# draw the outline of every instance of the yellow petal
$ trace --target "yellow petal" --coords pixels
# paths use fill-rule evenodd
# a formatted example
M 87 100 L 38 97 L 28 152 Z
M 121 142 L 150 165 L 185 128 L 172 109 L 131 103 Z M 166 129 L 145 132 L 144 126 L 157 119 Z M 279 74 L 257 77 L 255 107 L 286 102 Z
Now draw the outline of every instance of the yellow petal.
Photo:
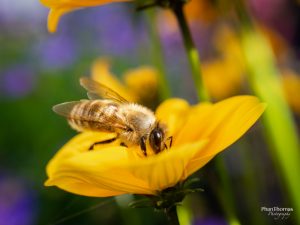
M 180 181 L 186 178 L 187 173 L 186 168 L 191 160 L 197 152 L 200 152 L 204 147 L 207 142 L 206 140 L 202 140 L 195 143 L 179 146 L 181 147 L 175 147 L 170 150 L 167 150 L 157 155 L 143 159 L 144 160 L 137 160 L 129 166 L 129 168 L 135 176 L 147 182 L 149 186 L 152 190 L 162 190 L 168 187 L 172 187 L 173 186 Z
M 59 21 L 61 16 L 69 12 L 85 7 L 89 7 L 98 6 L 110 3 L 117 2 L 126 2 L 131 0 L 87 0 L 83 1 L 71 0 L 40 0 L 42 4 L 50 8 L 51 9 L 48 18 L 48 28 L 49 32 L 55 32 Z
M 82 1 L 74 0 L 41 0 L 41 3 L 46 6 L 51 8 L 68 7 L 78 8 L 79 7 L 89 7 L 98 6 L 110 3 L 119 2 L 127 2 L 132 0 L 86 0 Z
M 204 130 L 206 128 L 202 126 L 204 121 L 209 117 L 213 106 L 211 103 L 208 103 L 204 102 L 206 103 L 201 103 L 197 105 L 190 107 L 190 111 L 181 116 L 185 118 L 184 123 L 179 129 L 178 135 L 177 135 L 173 137 L 173 141 L 174 145 L 179 145 L 199 140 L 199 135 L 201 135 L 201 126 Z
M 300 76 L 293 71 L 289 69 L 285 69 L 283 72 L 283 74 L 282 78 L 281 78 L 285 96 L 287 101 L 294 112 L 300 115 L 300 100 L 299 96 L 300 82 Z
M 242 88 L 243 76 L 244 68 L 239 64 L 238 60 L 234 59 L 226 58 L 221 58 L 223 59 L 218 59 L 207 62 L 203 64 L 203 71 L 204 77 L 203 75 L 204 82 L 210 94 L 213 98 L 218 100 L 226 98 L 240 92 L 241 86 Z M 220 73 L 224 77 L 224 81 L 220 82 Z
M 214 155 L 230 145 L 243 135 L 257 120 L 263 112 L 266 106 L 258 100 L 258 98 L 251 96 L 237 96 L 225 100 L 206 108 L 203 112 L 202 116 L 199 111 L 199 117 L 193 116 L 194 120 L 189 121 L 189 125 L 188 129 L 184 128 L 179 136 L 181 139 L 179 142 L 183 140 L 186 142 L 192 142 L 200 139 L 208 139 L 210 141 L 206 147 L 199 156 L 205 156 Z
M 109 145 L 105 144 L 96 148 L 92 151 L 86 151 L 97 139 L 95 133 L 84 133 L 77 136 L 64 146 L 49 164 L 47 168 L 47 173 L 49 178 L 45 185 L 55 185 L 65 190 L 78 194 L 90 196 L 92 195 L 105 196 L 121 193 L 153 194 L 153 190 L 149 188 L 145 181 L 139 179 L 132 175 L 128 170 L 124 170 L 130 163 L 130 158 L 125 147 Z M 89 189 L 90 185 L 94 187 L 94 189 Z M 81 184 L 84 188 L 80 189 Z
M 78 134 L 62 147 L 50 161 L 47 166 L 47 172 L 48 176 L 52 176 L 51 175 L 56 168 L 56 163 L 69 158 L 73 157 L 74 155 L 88 151 L 89 148 L 93 143 L 105 140 L 109 140 L 117 135 L 113 133 L 99 132 L 83 132 L 85 133 Z M 107 147 L 107 145 L 97 145 L 97 149 Z
M 51 180 L 46 181 L 44 185 L 49 186 L 55 185 L 61 189 L 70 192 L 74 194 L 82 195 L 92 197 L 107 197 L 120 195 L 125 193 L 106 189 L 105 188 L 101 188 L 92 184 L 87 183 L 89 182 L 82 181 L 79 179 L 74 178 L 70 177 L 61 177 L 61 179 Z
M 137 68 L 129 70 L 125 73 L 124 72 L 123 78 L 126 85 L 131 92 L 136 96 L 140 103 L 149 103 L 149 104 L 157 98 L 158 90 L 158 73 L 154 68 L 147 66 L 142 66 Z
M 69 12 L 80 8 L 67 7 L 63 7 L 65 8 L 55 8 L 50 10 L 48 16 L 48 22 L 47 24 L 48 30 L 51 34 L 52 33 L 56 32 L 57 27 L 60 19 L 60 17 Z
M 265 110 L 266 106 L 265 104 L 260 102 L 258 98 L 251 96 L 240 96 L 236 97 L 233 97 L 215 104 L 212 109 L 211 114 L 205 124 L 203 123 L 206 128 L 201 134 L 199 138 L 202 139 L 209 138 L 211 141 L 205 149 L 201 154 L 204 155 L 209 155 L 216 154 L 224 149 L 233 143 L 238 139 L 255 123 Z
M 57 164 L 56 170 L 52 175 L 47 182 L 48 185 L 64 186 L 65 191 L 67 187 L 64 180 L 71 180 L 72 184 L 77 182 L 86 184 L 87 185 L 91 185 L 102 190 L 104 189 L 109 191 L 123 193 L 153 194 L 153 192 L 144 181 L 133 176 L 131 172 L 125 169 L 130 163 L 128 159 L 126 148 L 122 147 L 109 147 L 102 151 L 92 151 L 79 154 L 67 160 L 64 160 Z M 82 190 L 77 190 L 77 193 L 81 192 L 81 195 L 88 195 Z
M 194 159 L 192 159 L 189 163 L 186 168 L 186 175 L 185 179 L 192 174 L 204 166 L 212 159 L 216 156 L 214 155 L 208 155 L 200 157 L 199 156 Z
M 175 99 L 170 99 L 165 101 L 161 104 L 159 106 L 156 111 L 156 116 L 158 120 L 166 125 L 168 130 L 168 135 L 170 135 L 174 136 L 182 127 L 185 121 L 190 109 L 189 105 L 186 101 L 182 99 L 178 99 L 174 98 Z
M 187 173 L 191 174 L 202 167 L 214 157 L 218 153 L 233 143 L 245 133 L 257 120 L 261 115 L 266 107 L 265 104 L 259 102 L 258 98 L 251 96 L 239 96 L 228 99 L 207 107 L 204 111 L 202 116 L 199 116 L 198 122 L 196 116 L 194 119 L 194 128 L 192 127 L 193 123 L 191 119 L 189 129 L 193 129 L 195 135 L 187 134 L 181 134 L 181 138 L 185 137 L 185 141 L 191 141 L 199 139 L 209 139 L 208 143 L 202 151 L 197 153 L 194 158 L 189 164 L 187 168 Z M 186 133 L 185 129 L 182 133 Z
M 108 60 L 102 58 L 95 61 L 92 67 L 92 79 L 110 88 L 116 92 L 121 96 L 130 102 L 135 102 L 138 100 L 137 99 L 133 93 L 121 83 L 119 81 L 110 71 L 110 64 Z

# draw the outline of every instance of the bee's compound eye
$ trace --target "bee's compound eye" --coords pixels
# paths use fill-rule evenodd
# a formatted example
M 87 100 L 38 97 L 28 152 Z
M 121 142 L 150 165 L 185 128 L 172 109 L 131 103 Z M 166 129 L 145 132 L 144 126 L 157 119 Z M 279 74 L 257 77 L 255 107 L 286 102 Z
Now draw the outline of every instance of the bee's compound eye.
M 154 128 L 150 134 L 149 139 L 150 145 L 155 152 L 157 153 L 161 151 L 161 143 L 163 140 L 163 131 L 159 128 L 155 128 L 155 130 Z

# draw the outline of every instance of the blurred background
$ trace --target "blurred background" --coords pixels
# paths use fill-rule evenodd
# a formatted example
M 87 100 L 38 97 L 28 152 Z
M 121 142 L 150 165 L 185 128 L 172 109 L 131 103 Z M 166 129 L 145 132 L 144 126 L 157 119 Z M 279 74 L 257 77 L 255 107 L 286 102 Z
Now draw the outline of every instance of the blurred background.
M 172 96 L 185 98 L 191 103 L 196 103 L 197 99 L 177 24 L 173 15 L 163 10 L 156 10 L 155 13 L 136 12 L 133 4 L 121 3 L 79 10 L 63 17 L 55 34 L 47 33 L 46 23 L 48 10 L 36 0 L 24 0 L 16 3 L 6 0 L 0 0 L 0 104 L 1 108 L 0 125 L 0 225 L 73 224 L 165 224 L 166 220 L 163 214 L 152 209 L 129 209 L 127 205 L 132 196 L 106 199 L 91 198 L 72 195 L 55 187 L 43 187 L 46 178 L 45 169 L 47 163 L 60 147 L 76 134 L 68 125 L 66 121 L 52 112 L 52 106 L 62 102 L 86 98 L 85 91 L 79 86 L 78 77 L 93 75 L 96 62 L 109 61 L 111 74 L 122 82 L 127 71 L 138 70 L 142 65 L 156 69 L 158 56 L 171 88 Z M 204 81 L 213 100 L 217 101 L 234 95 L 252 93 L 247 82 L 247 67 L 243 59 L 243 50 L 239 41 L 240 24 L 235 11 L 227 1 L 192 0 L 185 9 L 202 62 Z M 269 149 L 261 129 L 262 124 L 257 124 L 239 141 L 221 155 L 225 160 L 225 166 L 229 173 L 236 213 L 241 224 L 296 224 L 291 217 L 284 220 L 276 220 L 261 211 L 261 207 L 292 207 L 287 195 L 276 161 Z M 299 129 L 300 100 L 299 96 L 300 84 L 299 70 L 300 42 L 300 10 L 298 1 L 286 0 L 248 0 L 245 5 L 259 29 L 270 43 L 286 99 Z M 211 162 L 197 174 L 205 191 L 186 199 L 193 217 L 192 224 L 215 225 L 227 224 L 224 207 L 215 190 L 210 187 L 212 183 L 218 185 L 218 176 Z M 153 33 L 158 32 L 162 56 L 154 46 Z M 145 104 L 153 108 L 159 101 L 158 96 L 154 95 Z M 158 84 L 154 82 L 151 87 L 153 92 L 157 93 Z

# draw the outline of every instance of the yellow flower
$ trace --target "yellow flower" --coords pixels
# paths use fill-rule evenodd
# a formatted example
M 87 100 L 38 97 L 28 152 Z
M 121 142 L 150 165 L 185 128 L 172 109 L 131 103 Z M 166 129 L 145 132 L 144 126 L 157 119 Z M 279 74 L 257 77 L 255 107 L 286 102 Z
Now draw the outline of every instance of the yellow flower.
M 242 88 L 242 85 L 244 81 L 243 72 L 238 64 L 239 63 L 235 64 L 232 60 L 214 59 L 216 60 L 207 61 L 202 64 L 203 77 L 204 83 L 208 91 L 210 96 L 214 99 L 218 100 L 226 98 L 238 94 Z
M 244 60 L 244 56 L 238 35 L 229 25 L 222 25 L 216 33 L 214 43 L 215 47 L 215 51 L 219 53 L 219 57 L 205 61 L 204 60 L 202 65 L 203 77 L 204 82 L 211 97 L 217 100 L 220 100 L 241 93 L 241 91 L 246 84 L 246 76 L 247 71 Z M 260 25 L 259 28 L 270 42 L 273 50 L 276 55 L 278 60 L 282 60 L 286 57 L 287 51 L 286 45 L 275 32 Z
M 190 25 L 194 25 L 195 27 L 199 26 L 199 22 L 202 23 L 208 24 L 213 22 L 218 17 L 218 13 L 214 4 L 212 1 L 208 0 L 190 0 L 192 1 L 187 1 L 185 5 L 184 6 L 184 12 L 187 20 Z M 158 11 L 158 18 L 157 18 L 159 30 L 164 34 L 174 35 L 174 34 L 178 33 L 178 23 L 171 10 L 160 10 L 162 11 Z
M 157 101 L 158 97 L 158 75 L 157 71 L 153 68 L 149 66 L 143 66 L 133 69 L 127 71 L 123 76 L 123 84 L 111 73 L 109 60 L 102 58 L 95 61 L 92 67 L 91 75 L 92 79 L 98 82 L 106 85 L 115 91 L 130 102 L 136 102 L 144 105 L 150 107 Z
M 216 7 L 212 1 L 208 0 L 192 0 L 185 5 L 184 11 L 187 17 L 188 21 L 193 22 L 197 22 L 201 21 L 206 22 L 211 22 L 215 19 L 217 18 L 218 14 Z
M 241 91 L 245 78 L 244 75 L 246 70 L 244 63 L 242 50 L 237 36 L 228 26 L 221 26 L 217 33 L 215 41 L 216 50 L 220 53 L 220 57 L 208 61 L 204 61 L 202 66 L 203 74 L 203 79 L 209 93 L 211 97 L 218 100 L 226 98 L 235 95 Z
M 173 136 L 173 143 L 172 147 L 156 155 L 150 155 L 146 157 L 142 154 L 139 146 L 127 148 L 115 143 L 97 145 L 92 152 L 87 149 L 95 142 L 112 138 L 116 134 L 95 132 L 84 132 L 71 139 L 54 157 L 47 166 L 48 179 L 45 183 L 46 187 L 54 185 L 62 189 L 79 195 L 99 197 L 114 196 L 129 193 L 156 195 L 160 191 L 173 186 L 186 179 L 196 171 L 202 167 L 216 155 L 238 139 L 254 124 L 264 111 L 265 107 L 255 96 L 236 96 L 215 104 L 207 103 L 191 106 L 183 99 L 169 99 L 162 103 L 156 111 L 157 119 L 168 126 L 168 136 Z
M 117 2 L 122 2 L 131 1 L 129 0 L 40 0 L 42 4 L 50 8 L 50 11 L 48 15 L 48 28 L 49 32 L 55 32 L 61 16 L 72 11 L 86 7 L 100 6 L 101 5 Z
M 299 115 L 300 115 L 300 100 L 299 96 L 300 84 L 300 76 L 293 71 L 288 69 L 285 69 L 283 72 L 282 79 L 282 83 L 286 99 L 293 111 Z

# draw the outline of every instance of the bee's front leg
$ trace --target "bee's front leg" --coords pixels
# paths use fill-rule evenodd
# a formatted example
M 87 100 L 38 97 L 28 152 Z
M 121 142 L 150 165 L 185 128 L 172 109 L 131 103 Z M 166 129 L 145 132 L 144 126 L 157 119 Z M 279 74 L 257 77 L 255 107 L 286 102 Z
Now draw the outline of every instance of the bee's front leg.
M 142 150 L 144 155 L 147 156 L 146 147 L 146 138 L 144 135 L 142 138 L 141 136 L 140 143 L 141 150 Z
M 168 149 L 172 147 L 173 137 L 174 136 L 170 136 L 165 140 L 168 141 L 169 141 L 169 146 L 167 146 L 167 145 L 164 141 L 163 145 L 163 149 L 162 150 Z
M 88 150 L 91 151 L 89 150 L 93 150 L 95 145 L 102 144 L 107 144 L 112 142 L 116 140 L 118 138 L 116 137 L 112 138 L 107 140 L 105 140 L 98 142 L 96 142 L 91 145 Z
M 172 147 L 173 137 L 174 136 L 170 136 L 165 140 L 170 140 L 169 147 L 170 149 Z

